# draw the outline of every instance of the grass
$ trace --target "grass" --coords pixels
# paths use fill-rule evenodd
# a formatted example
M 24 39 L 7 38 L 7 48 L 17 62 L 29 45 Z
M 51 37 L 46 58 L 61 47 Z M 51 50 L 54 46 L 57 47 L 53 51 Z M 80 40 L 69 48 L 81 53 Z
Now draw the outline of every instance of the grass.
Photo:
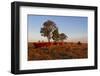
M 51 45 L 47 47 L 37 47 L 39 48 L 34 47 L 33 43 L 28 43 L 28 61 L 35 60 L 48 60 L 63 59 L 77 59 L 84 58 L 88 58 L 88 44 L 86 43 L 80 43 L 82 44 L 76 43 L 72 43 L 68 42 L 70 43 L 65 43 L 62 45 Z

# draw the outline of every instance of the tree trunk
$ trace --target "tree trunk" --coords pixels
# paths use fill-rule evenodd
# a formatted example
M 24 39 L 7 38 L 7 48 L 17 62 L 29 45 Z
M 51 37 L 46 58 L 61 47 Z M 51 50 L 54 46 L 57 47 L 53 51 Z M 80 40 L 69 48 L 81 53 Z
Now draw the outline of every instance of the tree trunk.
M 50 38 L 48 38 L 48 42 L 50 42 Z

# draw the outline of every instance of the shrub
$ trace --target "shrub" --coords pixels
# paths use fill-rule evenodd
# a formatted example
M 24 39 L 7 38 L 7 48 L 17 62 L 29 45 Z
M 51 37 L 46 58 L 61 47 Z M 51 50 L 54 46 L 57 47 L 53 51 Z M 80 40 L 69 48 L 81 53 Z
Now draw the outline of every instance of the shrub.
M 76 43 L 79 45 L 81 45 L 81 42 L 79 41 Z

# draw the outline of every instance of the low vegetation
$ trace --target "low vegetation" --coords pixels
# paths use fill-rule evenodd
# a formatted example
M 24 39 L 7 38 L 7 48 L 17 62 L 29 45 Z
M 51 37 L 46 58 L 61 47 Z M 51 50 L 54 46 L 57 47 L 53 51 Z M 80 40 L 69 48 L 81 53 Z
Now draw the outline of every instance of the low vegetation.
M 66 42 L 62 43 L 47 43 L 49 42 L 45 43 L 43 46 L 42 43 L 37 43 L 37 45 L 34 45 L 34 43 L 28 43 L 28 58 L 29 62 L 31 60 L 48 60 L 63 59 L 74 59 L 87 58 L 88 57 L 87 53 L 88 54 L 87 50 L 88 52 L 87 43 L 81 43 L 81 45 L 78 41 L 78 43 L 69 43 L 71 42 L 67 43 Z M 41 44 L 41 46 L 37 47 L 36 46 L 38 45 Z M 47 44 L 49 45 L 46 45 Z

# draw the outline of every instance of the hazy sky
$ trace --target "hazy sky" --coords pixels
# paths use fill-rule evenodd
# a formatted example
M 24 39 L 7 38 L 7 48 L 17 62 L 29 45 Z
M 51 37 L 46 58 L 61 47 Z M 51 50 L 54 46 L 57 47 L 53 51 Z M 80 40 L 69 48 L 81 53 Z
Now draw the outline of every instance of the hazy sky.
M 88 30 L 88 18 L 86 17 L 72 16 L 53 16 L 47 15 L 49 16 L 45 15 L 28 15 L 27 19 L 28 21 L 28 26 L 27 24 L 28 30 L 28 42 L 35 42 L 40 40 L 43 41 L 41 40 L 47 41 L 47 38 L 42 36 L 41 35 L 40 30 L 42 26 L 43 28 L 43 25 L 42 25 L 45 21 L 50 20 L 56 23 L 57 28 L 58 26 L 59 32 L 60 33 L 65 33 L 68 37 L 69 38 L 65 41 L 75 42 L 79 41 L 83 42 L 87 42 Z

